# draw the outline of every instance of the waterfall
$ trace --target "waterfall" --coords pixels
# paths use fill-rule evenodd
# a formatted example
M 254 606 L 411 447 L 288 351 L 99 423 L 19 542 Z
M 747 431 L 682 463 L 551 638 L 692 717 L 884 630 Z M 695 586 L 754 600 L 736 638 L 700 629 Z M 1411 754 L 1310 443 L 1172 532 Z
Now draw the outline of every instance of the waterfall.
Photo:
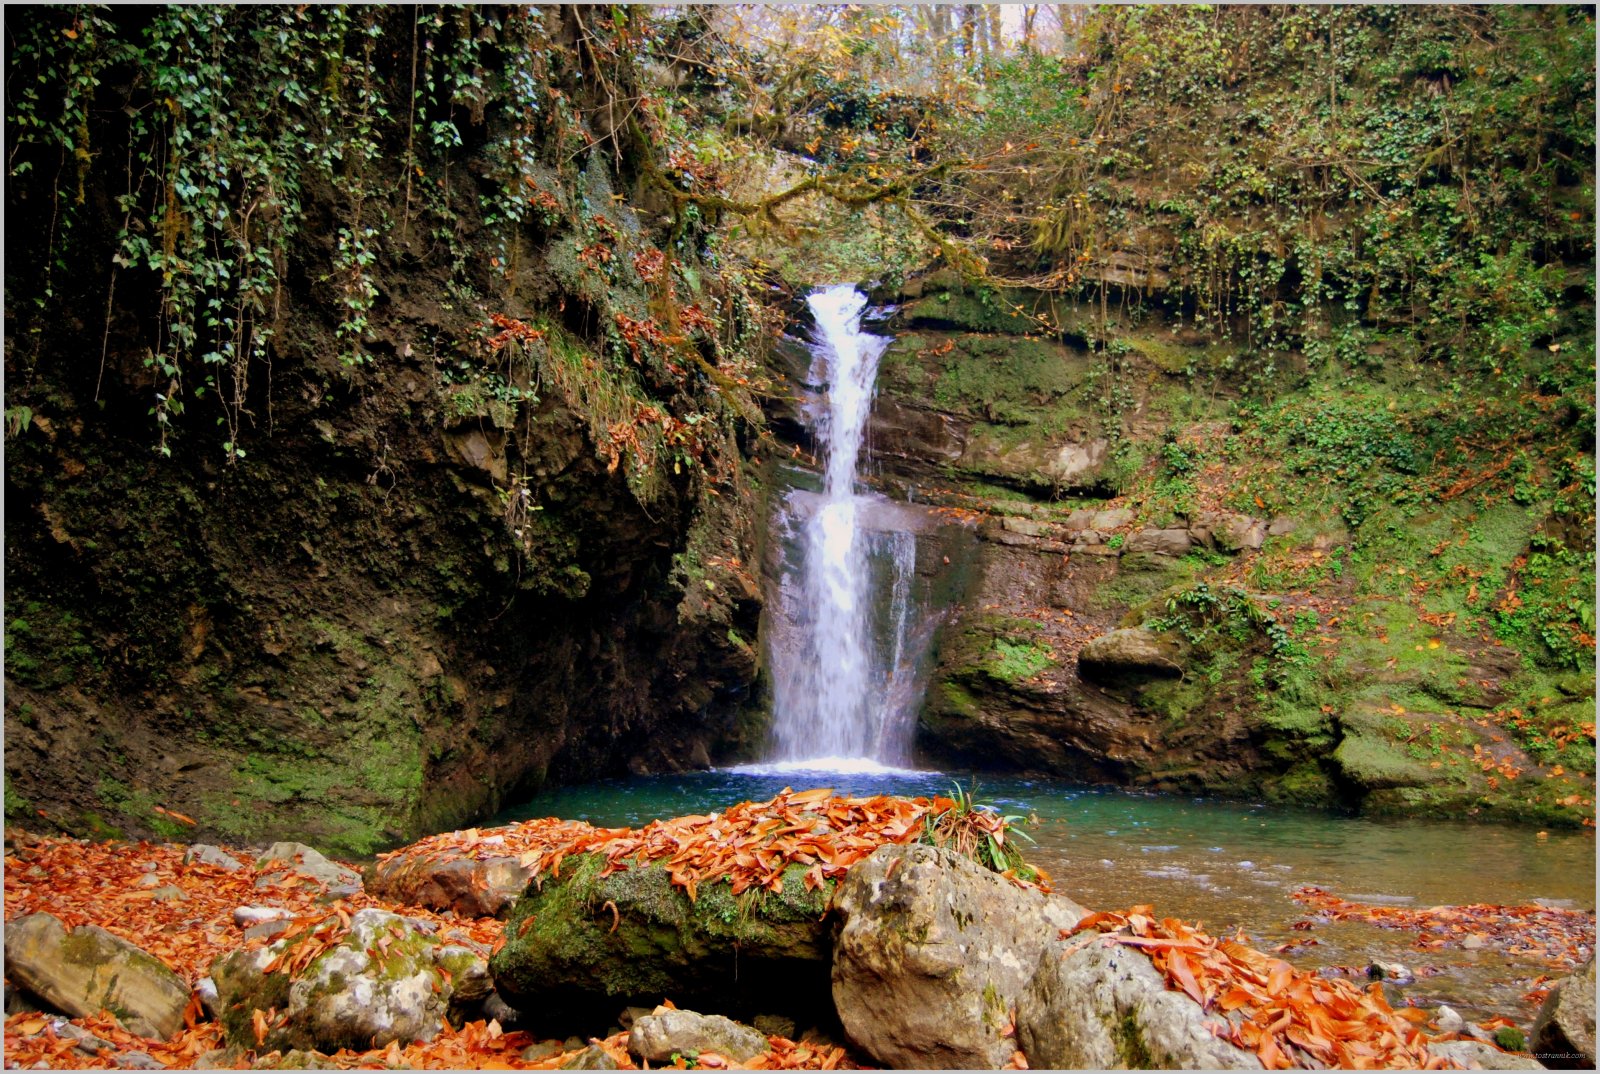
M 810 415 L 823 466 L 821 492 L 794 487 L 780 502 L 774 529 L 784 554 L 768 643 L 774 688 L 772 761 L 787 767 L 861 770 L 907 763 L 922 690 L 921 670 L 933 627 L 918 610 L 917 541 L 891 500 L 856 488 L 879 359 L 891 340 L 861 331 L 860 318 L 867 299 L 853 287 L 842 285 L 822 289 L 808 298 L 815 321 L 810 382 L 827 387 Z

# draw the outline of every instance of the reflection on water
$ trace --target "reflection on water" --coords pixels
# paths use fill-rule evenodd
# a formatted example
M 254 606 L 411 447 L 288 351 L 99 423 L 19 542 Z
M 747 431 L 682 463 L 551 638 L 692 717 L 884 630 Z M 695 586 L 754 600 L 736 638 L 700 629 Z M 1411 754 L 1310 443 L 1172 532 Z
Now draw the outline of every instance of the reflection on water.
M 1414 935 L 1355 923 L 1319 923 L 1303 932 L 1289 926 L 1305 919 L 1288 893 L 1309 884 L 1361 902 L 1424 907 L 1443 904 L 1541 902 L 1570 909 L 1595 907 L 1594 832 L 1551 832 L 1543 840 L 1528 828 L 1435 821 L 1347 818 L 1316 812 L 1100 790 L 1052 781 L 984 778 L 977 797 L 1010 814 L 1036 818 L 1028 857 L 1052 873 L 1057 889 L 1095 909 L 1151 903 L 1160 914 L 1200 921 L 1213 935 L 1242 930 L 1264 950 L 1291 942 L 1318 941 L 1283 954 L 1299 966 L 1363 968 L 1374 959 L 1403 963 L 1419 976 L 1402 994 L 1418 1004 L 1451 1003 L 1470 1017 L 1504 1013 L 1526 1021 L 1533 1009 L 1519 998 L 1533 977 L 1552 968 L 1493 950 L 1414 949 Z M 649 777 L 563 788 L 504 813 L 496 823 L 554 815 L 606 826 L 636 826 L 657 818 L 706 812 L 744 800 L 768 798 L 785 788 L 831 787 L 839 794 L 948 794 L 957 776 L 904 770 L 814 771 L 753 766 L 674 777 Z

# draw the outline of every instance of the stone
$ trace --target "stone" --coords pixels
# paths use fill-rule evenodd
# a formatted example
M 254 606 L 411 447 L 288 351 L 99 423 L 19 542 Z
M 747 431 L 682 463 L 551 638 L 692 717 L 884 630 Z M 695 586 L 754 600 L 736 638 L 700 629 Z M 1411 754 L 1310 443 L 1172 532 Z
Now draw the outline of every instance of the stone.
M 277 1056 L 262 1056 L 252 1065 L 252 1069 L 307 1070 L 333 1069 L 331 1057 L 318 1050 L 296 1048 Z
M 1266 536 L 1283 536 L 1293 533 L 1297 527 L 1296 521 L 1286 516 L 1276 516 L 1267 525 Z
M 443 981 L 434 956 L 442 944 L 411 929 L 400 915 L 369 908 L 353 915 L 349 934 L 339 944 L 314 960 L 290 986 L 287 1010 L 297 1041 L 332 1052 L 344 1047 L 359 1050 L 384 1047 L 391 1042 L 430 1041 L 442 1028 L 454 981 Z M 379 950 L 376 960 L 369 952 Z
M 158 959 L 130 943 L 96 926 L 86 925 L 68 931 L 61 921 L 46 913 L 34 913 L 6 923 L 4 946 L 7 978 L 53 1008 L 73 1017 L 90 1016 L 103 1009 L 112 1011 L 125 1030 L 147 1038 L 165 1040 L 183 1028 L 182 1016 L 189 999 L 189 987 L 177 974 Z
M 196 983 L 194 990 L 207 1014 L 214 1020 L 219 1017 L 220 1009 L 217 986 L 212 976 L 201 977 Z
M 166 1065 L 160 1062 L 147 1053 L 139 1051 L 130 1051 L 117 1054 L 116 1059 L 117 1066 L 122 1069 L 142 1069 L 146 1070 L 161 1069 L 167 1069 Z
M 772 1050 L 766 1036 L 754 1029 L 719 1015 L 704 1015 L 691 1011 L 660 1007 L 651 1014 L 638 1018 L 629 1032 L 628 1047 L 631 1054 L 653 1063 L 671 1062 L 672 1057 L 711 1052 L 741 1063 Z
M 171 884 L 158 887 L 151 891 L 151 898 L 156 901 L 171 902 L 187 901 L 188 895 L 180 888 Z
M 1571 1069 L 1594 1069 L 1596 1065 L 1595 1031 L 1596 987 L 1595 961 L 1593 956 L 1582 968 L 1554 985 L 1536 1015 L 1530 1039 L 1530 1050 L 1546 1067 Z
M 1451 1059 L 1466 1069 L 1485 1069 L 1498 1070 L 1521 1069 L 1543 1070 L 1547 1068 L 1537 1060 L 1526 1055 L 1505 1052 L 1491 1044 L 1468 1040 L 1427 1043 L 1427 1050 L 1431 1055 Z
M 440 861 L 424 855 L 411 855 L 403 851 L 372 866 L 366 872 L 366 890 L 379 897 L 441 911 L 450 910 L 467 917 L 504 917 L 532 880 L 533 868 L 522 866 L 516 857 L 491 857 L 483 860 L 461 859 Z
M 1047 538 L 1055 536 L 1056 527 L 1044 522 L 1033 519 L 1011 516 L 1002 518 L 1001 526 L 1005 531 L 1026 536 Z
M 1041 469 L 1044 475 L 1060 487 L 1068 487 L 1092 485 L 1109 452 L 1109 442 L 1102 437 L 1081 443 L 1067 443 L 1056 448 L 1053 455 Z
M 287 1022 L 270 1033 L 262 1049 L 319 1049 L 330 1053 L 346 1047 L 358 1050 L 432 1039 L 442 1028 L 447 1010 L 454 1004 L 480 1001 L 489 995 L 486 960 L 474 950 L 461 945 L 446 945 L 405 917 L 379 909 L 363 909 L 351 917 L 349 933 L 317 957 L 291 980 L 282 973 L 265 973 L 266 967 L 289 947 L 291 936 L 258 950 L 241 949 L 221 956 L 211 965 L 224 1027 L 232 1041 L 254 1040 L 249 1024 L 254 1010 L 275 1007 L 287 1014 Z
M 795 1039 L 796 1024 L 793 1019 L 777 1015 L 764 1015 L 756 1015 L 752 1020 L 752 1024 L 757 1030 L 770 1037 L 778 1037 L 789 1040 Z
M 1062 929 L 1074 927 L 1087 911 L 1069 899 L 1024 889 L 950 850 L 926 845 L 882 847 L 849 871 L 833 903 L 842 922 L 834 948 L 833 997 L 843 1027 L 854 1044 L 886 1067 L 999 1069 L 1013 1057 L 1015 1042 L 1007 1033 L 1011 1009 L 1035 972 L 1042 947 Z
M 333 862 L 311 847 L 295 842 L 277 842 L 257 859 L 256 866 L 262 870 L 278 863 L 287 866 L 291 872 L 312 878 L 324 886 L 353 884 L 360 882 L 360 875 L 353 870 Z
M 563 1064 L 561 1069 L 583 1070 L 588 1069 L 611 1070 L 618 1069 L 618 1064 L 600 1045 L 591 1045 Z
M 1455 1010 L 1447 1005 L 1441 1005 L 1435 1013 L 1434 1020 L 1441 1034 L 1447 1034 L 1461 1032 L 1466 1020 Z
M 292 917 L 292 913 L 288 910 L 281 907 L 255 906 L 242 906 L 235 909 L 233 916 L 233 920 L 236 926 L 245 928 L 262 923 L 286 919 Z
M 1157 678 L 1181 678 L 1183 671 L 1181 643 L 1171 635 L 1142 628 L 1118 629 L 1090 640 L 1080 651 L 1078 659 L 1080 676 L 1089 681 L 1107 684 L 1114 684 Z
M 522 1013 L 508 1004 L 499 996 L 498 992 L 492 991 L 484 998 L 480 1006 L 482 1017 L 487 1021 L 499 1021 L 503 1026 L 514 1025 L 522 1021 Z
M 1127 509 L 1116 509 L 1097 512 L 1092 517 L 1090 528 L 1103 532 L 1119 529 L 1128 525 L 1133 521 L 1134 513 Z
M 1112 548 L 1104 543 L 1083 541 L 1072 545 L 1069 551 L 1073 554 L 1079 554 L 1109 558 L 1114 558 L 1120 555 L 1120 549 Z
M 193 844 L 186 849 L 183 860 L 185 865 L 203 864 L 220 868 L 229 871 L 236 871 L 243 868 L 242 863 L 218 847 L 207 844 Z
M 1096 513 L 1085 509 L 1078 509 L 1069 513 L 1063 522 L 1063 527 L 1069 531 L 1081 531 L 1091 529 Z
M 561 1041 L 552 1039 L 534 1043 L 526 1048 L 521 1052 L 521 1058 L 528 1062 L 535 1062 L 561 1054 L 566 1050 Z
M 1213 532 L 1213 538 L 1218 548 L 1224 551 L 1233 552 L 1248 550 L 1260 550 L 1268 533 L 1266 522 L 1241 515 L 1230 515 L 1222 518 Z
M 262 939 L 270 940 L 277 938 L 290 930 L 293 926 L 290 920 L 280 919 L 261 922 L 250 926 L 244 933 L 244 940 L 251 941 Z
M 805 886 L 803 864 L 788 867 L 780 891 L 747 891 L 735 897 L 726 881 L 701 884 L 694 900 L 672 883 L 665 863 L 636 864 L 603 877 L 604 857 L 585 853 L 565 859 L 558 876 L 546 876 L 517 900 L 506 920 L 505 945 L 489 960 L 496 988 L 513 1007 L 551 1017 L 574 1017 L 588 1007 L 609 1011 L 636 997 L 670 996 L 679 1004 L 738 1010 L 756 996 L 778 994 L 812 997 L 824 1004 L 828 988 L 830 924 L 824 920 L 834 881 L 812 891 Z
M 1159 529 L 1147 528 L 1138 531 L 1129 536 L 1124 545 L 1124 552 L 1144 552 L 1175 557 L 1183 555 L 1189 551 L 1193 543 L 1187 530 L 1183 529 Z
M 486 430 L 474 427 L 448 431 L 443 436 L 447 453 L 457 462 L 467 467 L 481 471 L 499 485 L 506 485 L 509 475 L 504 436 L 498 429 Z
M 1041 952 L 1033 981 L 1019 999 L 1016 1011 L 1017 1040 L 1032 1069 L 1262 1069 L 1257 1056 L 1213 1036 L 1204 1010 L 1184 993 L 1168 989 L 1163 974 L 1137 949 L 1095 937 L 1053 941 Z

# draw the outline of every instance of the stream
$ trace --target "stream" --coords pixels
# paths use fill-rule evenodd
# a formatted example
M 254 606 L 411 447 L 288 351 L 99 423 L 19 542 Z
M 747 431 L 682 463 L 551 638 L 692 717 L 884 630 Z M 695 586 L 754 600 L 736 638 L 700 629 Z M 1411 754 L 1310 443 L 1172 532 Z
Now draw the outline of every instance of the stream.
M 1263 950 L 1314 938 L 1316 945 L 1286 950 L 1282 956 L 1303 969 L 1345 968 L 1357 982 L 1373 959 L 1405 965 L 1417 978 L 1393 999 L 1431 1006 L 1442 1002 L 1477 1020 L 1501 1013 L 1526 1023 L 1534 1008 L 1520 998 L 1536 976 L 1561 972 L 1535 960 L 1507 956 L 1489 945 L 1477 950 L 1413 948 L 1416 934 L 1354 922 L 1319 923 L 1304 932 L 1290 927 L 1309 918 L 1289 893 L 1308 884 L 1359 902 L 1422 908 L 1436 905 L 1544 903 L 1561 908 L 1592 909 L 1595 904 L 1595 844 L 1593 832 L 1550 831 L 1543 839 L 1530 828 L 1466 822 L 1360 818 L 1239 803 L 1126 793 L 1058 782 L 983 777 L 976 797 L 1010 814 L 1038 816 L 1026 857 L 1050 871 L 1057 890 L 1096 910 L 1150 902 L 1159 914 L 1195 921 L 1219 937 L 1240 928 Z M 581 819 L 600 826 L 637 826 L 658 818 L 709 812 L 743 800 L 764 800 L 786 788 L 832 787 L 840 795 L 937 795 L 973 783 L 965 774 L 880 769 L 862 763 L 854 772 L 816 771 L 783 764 L 601 782 L 557 789 L 499 815 L 494 824 L 547 816 Z

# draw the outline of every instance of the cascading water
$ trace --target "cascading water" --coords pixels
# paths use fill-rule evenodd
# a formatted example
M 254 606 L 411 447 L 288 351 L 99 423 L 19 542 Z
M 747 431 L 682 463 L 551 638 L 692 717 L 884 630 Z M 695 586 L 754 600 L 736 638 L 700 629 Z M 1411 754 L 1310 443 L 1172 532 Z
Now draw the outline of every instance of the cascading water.
M 793 489 L 783 500 L 775 527 L 784 552 L 770 646 L 774 685 L 773 761 L 794 768 L 860 769 L 907 763 L 917 707 L 921 699 L 921 665 L 932 630 L 917 608 L 916 535 L 901 526 L 904 510 L 885 498 L 855 488 L 879 358 L 891 340 L 860 331 L 860 319 L 867 299 L 852 286 L 823 288 L 808 299 L 816 324 L 810 381 L 827 389 L 812 415 L 815 438 L 824 462 L 822 492 Z

